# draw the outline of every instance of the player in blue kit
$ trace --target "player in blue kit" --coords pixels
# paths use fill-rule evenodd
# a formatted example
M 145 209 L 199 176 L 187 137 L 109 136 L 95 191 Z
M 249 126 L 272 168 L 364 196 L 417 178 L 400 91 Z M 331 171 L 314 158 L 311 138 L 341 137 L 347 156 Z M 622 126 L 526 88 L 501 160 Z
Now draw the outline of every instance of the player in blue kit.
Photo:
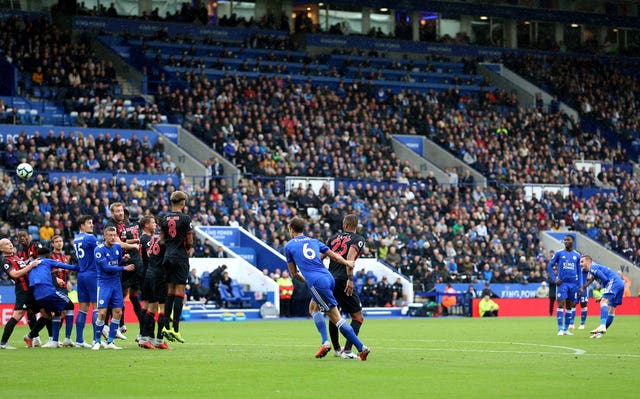
M 341 315 L 337 307 L 337 302 L 333 293 L 335 282 L 334 278 L 324 265 L 321 259 L 321 255 L 325 255 L 331 259 L 344 265 L 352 270 L 355 262 L 346 260 L 341 256 L 332 251 L 323 243 L 315 239 L 308 237 L 303 234 L 305 223 L 302 218 L 294 217 L 289 224 L 289 231 L 292 237 L 285 247 L 285 254 L 291 276 L 301 282 L 305 283 L 309 288 L 313 301 L 318 305 L 319 309 L 313 316 L 317 328 L 322 338 L 322 345 L 315 357 L 320 358 L 325 356 L 331 349 L 323 314 L 327 314 L 331 322 L 336 325 L 344 337 L 355 345 L 359 352 L 359 356 L 362 361 L 366 361 L 370 352 L 369 348 L 362 344 L 353 329 Z
M 123 254 L 123 249 L 116 241 L 116 228 L 111 226 L 104 229 L 104 243 L 100 244 L 95 248 L 94 255 L 97 268 L 97 287 L 98 317 L 96 321 L 96 330 L 94 334 L 94 343 L 91 349 L 98 350 L 103 346 L 107 349 L 122 349 L 113 342 L 116 336 L 116 331 L 118 330 L 124 304 L 120 275 L 122 271 L 133 271 L 135 267 L 132 263 L 122 267 L 122 263 L 128 261 L 129 257 L 127 254 Z M 112 308 L 112 316 L 110 324 L 109 335 L 105 346 L 102 344 L 100 339 L 107 314 L 107 308 Z
M 93 335 L 95 335 L 96 329 L 95 323 L 98 315 L 96 293 L 97 295 L 97 273 L 94 256 L 94 251 L 97 245 L 96 237 L 93 234 L 94 226 L 92 217 L 88 215 L 83 215 L 78 218 L 79 232 L 76 236 L 73 243 L 79 267 L 77 286 L 79 309 L 76 319 L 76 339 L 75 346 L 83 348 L 91 348 L 90 344 L 84 341 L 83 334 L 87 319 L 90 304 L 93 304 L 93 309 L 91 321 L 93 328 Z
M 556 292 L 558 305 L 556 314 L 557 316 L 558 336 L 567 335 L 573 335 L 568 326 L 572 325 L 575 315 L 575 304 L 578 297 L 577 293 L 581 283 L 582 277 L 580 270 L 580 254 L 574 250 L 574 238 L 570 235 L 566 235 L 563 241 L 566 249 L 557 251 L 547 265 L 547 270 L 550 276 L 557 284 Z M 553 270 L 553 265 L 557 266 L 557 276 Z
M 43 308 L 47 313 L 53 313 L 52 322 L 52 338 L 49 344 L 42 346 L 49 348 L 59 348 L 59 335 L 61 323 L 61 311 L 65 310 L 73 312 L 74 305 L 66 294 L 56 289 L 53 282 L 52 275 L 52 270 L 57 269 L 63 269 L 77 271 L 80 267 L 60 262 L 49 258 L 51 252 L 49 248 L 44 247 L 38 249 L 38 265 L 29 272 L 29 284 L 30 288 L 33 292 L 34 297 L 39 306 Z M 29 337 L 37 336 L 38 331 L 37 329 L 29 334 Z
M 592 258 L 588 254 L 581 257 L 580 265 L 584 271 L 588 273 L 586 282 L 579 289 L 580 295 L 595 279 L 603 288 L 603 294 L 600 300 L 600 325 L 595 329 L 591 331 L 591 338 L 601 338 L 613 322 L 615 315 L 615 310 L 617 306 L 621 305 L 624 292 L 624 282 L 616 272 L 609 268 L 600 264 L 593 262 Z

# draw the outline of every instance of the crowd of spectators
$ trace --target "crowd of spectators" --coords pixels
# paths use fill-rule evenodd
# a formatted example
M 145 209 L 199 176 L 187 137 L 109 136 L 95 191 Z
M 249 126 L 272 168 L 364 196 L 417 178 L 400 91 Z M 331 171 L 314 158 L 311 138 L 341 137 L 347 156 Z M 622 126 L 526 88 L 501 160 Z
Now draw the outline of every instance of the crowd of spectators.
M 567 56 L 550 57 L 529 55 L 521 56 L 512 55 L 505 58 L 505 64 L 523 76 L 553 93 L 557 94 L 560 99 L 579 111 L 582 118 L 588 118 L 601 123 L 603 128 L 613 132 L 620 140 L 624 148 L 629 148 L 640 140 L 640 130 L 638 118 L 640 99 L 640 68 L 636 61 L 624 60 L 616 58 L 606 58 Z
M 14 183 L 7 177 L 0 191 L 0 214 L 9 229 L 48 223 L 69 242 L 74 230 L 74 216 L 86 212 L 95 216 L 98 233 L 111 201 L 124 201 L 136 215 L 167 212 L 167 194 L 177 186 L 190 194 L 188 207 L 195 224 L 242 226 L 279 251 L 289 238 L 285 223 L 298 214 L 310 220 L 310 234 L 323 240 L 339 229 L 344 213 L 358 213 L 368 245 L 363 256 L 376 256 L 411 278 L 421 289 L 428 290 L 437 282 L 487 280 L 493 282 L 538 282 L 546 278 L 544 267 L 549 255 L 541 246 L 537 234 L 546 229 L 582 231 L 637 263 L 640 258 L 639 190 L 638 179 L 623 169 L 606 169 L 601 175 L 572 167 L 575 159 L 594 159 L 609 163 L 628 163 L 624 150 L 612 148 L 599 135 L 582 132 L 577 123 L 553 106 L 522 109 L 511 93 L 483 91 L 474 96 L 452 89 L 444 92 L 382 91 L 367 83 L 342 84 L 336 90 L 309 82 L 303 84 L 265 75 L 254 80 L 230 75 L 215 81 L 195 73 L 186 90 L 172 90 L 169 84 L 159 87 L 156 99 L 160 113 L 183 116 L 184 125 L 243 170 L 244 178 L 236 187 L 227 186 L 225 179 L 212 179 L 207 190 L 187 182 L 162 182 L 145 188 L 114 181 L 46 181 L 41 173 L 34 181 Z M 133 174 L 146 164 L 145 143 L 93 138 L 61 134 L 59 143 L 43 142 L 51 153 L 37 151 L 36 138 L 19 137 L 16 143 L 7 143 L 3 159 L 8 169 L 23 155 L 34 161 L 38 170 L 86 170 L 92 147 L 100 168 L 131 168 Z M 491 183 L 486 189 L 478 186 L 464 174 L 452 169 L 449 182 L 437 182 L 432 175 L 425 177 L 394 154 L 390 139 L 393 134 L 424 134 L 484 174 Z M 590 199 L 547 193 L 541 198 L 525 196 L 523 183 L 563 183 L 575 188 L 616 188 L 615 193 L 599 192 Z M 282 176 L 313 175 L 360 181 L 352 185 L 340 181 L 334 191 L 328 184 L 318 191 L 300 185 L 287 194 Z M 66 149 L 69 162 L 55 162 L 59 149 Z M 157 168 L 159 151 L 148 150 L 151 155 Z
M 10 135 L 0 145 L 0 167 L 12 171 L 19 163 L 26 162 L 31 163 L 40 174 L 64 171 L 80 173 L 103 172 L 129 174 L 142 173 L 153 174 L 164 173 L 181 175 L 181 172 L 164 152 L 164 139 L 160 137 L 155 143 L 150 142 L 148 136 L 143 134 L 140 138 L 134 133 L 130 139 L 123 139 L 117 131 L 113 134 L 107 130 L 103 133 L 99 133 L 96 137 L 71 130 L 60 130 L 56 133 L 52 128 L 47 134 L 41 135 L 37 130 L 31 138 L 24 131 L 16 138 Z
M 66 100 L 97 96 L 103 98 L 116 93 L 116 72 L 111 62 L 103 59 L 99 59 L 91 48 L 88 36 L 82 36 L 78 41 L 72 41 L 70 33 L 61 30 L 46 17 L 30 18 L 10 17 L 0 21 L 0 50 L 7 61 L 17 68 L 21 77 L 20 83 L 25 95 L 50 98 L 62 103 Z

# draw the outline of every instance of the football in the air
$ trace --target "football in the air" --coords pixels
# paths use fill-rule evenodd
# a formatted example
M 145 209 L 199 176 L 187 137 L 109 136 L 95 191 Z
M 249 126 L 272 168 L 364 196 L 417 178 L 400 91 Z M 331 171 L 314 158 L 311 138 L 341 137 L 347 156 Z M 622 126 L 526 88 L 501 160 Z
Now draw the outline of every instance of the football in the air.
M 21 179 L 26 180 L 32 177 L 34 173 L 34 170 L 32 166 L 28 163 L 20 163 L 16 169 L 17 176 Z

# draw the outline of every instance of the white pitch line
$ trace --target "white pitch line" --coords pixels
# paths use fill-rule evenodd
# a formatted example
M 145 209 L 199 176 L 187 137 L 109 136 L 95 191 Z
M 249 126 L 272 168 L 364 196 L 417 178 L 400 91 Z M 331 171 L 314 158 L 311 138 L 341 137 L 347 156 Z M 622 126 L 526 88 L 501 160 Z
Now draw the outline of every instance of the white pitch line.
M 582 349 L 563 346 L 530 343 L 512 342 L 478 341 L 460 341 L 438 340 L 405 340 L 405 342 L 458 343 L 486 344 L 499 345 L 515 345 L 541 347 L 564 350 L 569 352 L 533 351 L 499 350 L 493 349 L 467 349 L 445 348 L 415 347 L 399 347 L 371 346 L 376 351 L 380 350 L 403 351 L 424 351 L 428 352 L 432 351 L 449 352 L 488 353 L 507 353 L 527 355 L 558 355 L 562 356 L 571 355 L 602 357 L 617 357 L 640 358 L 640 354 L 591 353 L 588 353 Z M 241 344 L 237 343 L 221 344 L 210 343 L 212 344 L 194 344 L 200 346 L 252 347 L 292 347 L 307 348 L 316 346 L 301 344 L 267 344 L 269 345 L 247 343 Z M 392 340 L 390 339 L 377 339 L 376 341 Z M 233 349 L 233 351 L 242 351 L 239 349 Z

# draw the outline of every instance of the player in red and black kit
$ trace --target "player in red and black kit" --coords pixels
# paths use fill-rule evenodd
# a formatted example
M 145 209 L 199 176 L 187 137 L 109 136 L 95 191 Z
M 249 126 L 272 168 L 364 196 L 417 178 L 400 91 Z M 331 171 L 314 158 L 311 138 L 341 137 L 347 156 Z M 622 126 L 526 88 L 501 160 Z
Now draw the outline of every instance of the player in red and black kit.
M 144 303 L 144 308 L 142 314 L 143 321 L 142 338 L 138 343 L 140 347 L 148 349 L 156 348 L 159 349 L 170 349 L 163 340 L 163 329 L 166 325 L 165 321 L 164 308 L 168 290 L 165 273 L 163 266 L 165 251 L 165 246 L 161 244 L 160 235 L 155 233 L 157 224 L 155 219 L 152 215 L 147 215 L 142 218 L 140 225 L 143 231 L 141 239 L 143 265 L 145 278 L 142 287 L 142 299 Z M 154 337 L 155 317 L 158 314 L 157 331 L 156 339 Z
M 170 195 L 171 211 L 160 220 L 161 240 L 167 245 L 163 263 L 166 273 L 166 280 L 168 284 L 168 292 L 165 309 L 165 315 L 167 316 L 173 313 L 173 329 L 166 328 L 165 336 L 170 340 L 184 341 L 179 332 L 179 325 L 190 267 L 188 251 L 193 245 L 193 231 L 191 218 L 183 213 L 188 195 L 181 191 L 175 191 Z
M 351 325 L 357 336 L 363 321 L 362 307 L 360 299 L 354 288 L 353 279 L 353 268 L 348 268 L 337 262 L 330 260 L 329 269 L 335 280 L 334 295 L 342 312 L 350 314 L 352 320 Z M 344 257 L 345 259 L 355 261 L 363 251 L 365 243 L 364 238 L 356 233 L 358 225 L 358 217 L 352 213 L 343 218 L 343 232 L 331 237 L 326 245 L 334 252 Z M 352 353 L 352 343 L 347 341 L 343 350 L 341 351 L 339 340 L 339 330 L 334 324 L 329 323 L 329 331 L 333 347 L 335 356 L 341 356 L 345 359 L 359 359 L 358 355 Z M 312 307 L 316 303 L 312 301 L 310 305 L 310 313 L 313 314 Z
M 26 312 L 37 312 L 39 308 L 29 288 L 28 276 L 28 272 L 38 264 L 38 261 L 26 262 L 16 255 L 16 250 L 11 240 L 5 238 L 0 240 L 0 250 L 4 256 L 3 269 L 7 274 L 15 283 L 15 295 L 16 297 L 13 314 L 5 326 L 0 343 L 0 349 L 16 349 L 8 344 L 8 341 L 14 329 Z
M 19 244 L 16 253 L 19 258 L 26 262 L 29 262 L 38 258 L 38 249 L 42 247 L 42 244 L 38 241 L 33 240 L 31 235 L 25 230 L 21 230 L 17 234 Z M 34 330 L 37 321 L 36 314 L 38 312 L 27 312 L 27 318 L 29 327 Z M 36 336 L 31 343 L 35 346 L 41 346 L 40 338 Z M 45 323 L 50 337 L 52 336 L 52 329 L 51 322 Z M 24 340 L 27 341 L 27 345 L 30 345 L 27 339 Z
M 74 343 L 71 339 L 71 335 L 74 323 L 74 315 L 72 311 L 61 310 L 61 320 L 64 320 L 65 324 L 65 339 L 60 345 L 64 347 L 73 347 Z M 53 235 L 51 242 L 53 250 L 50 255 L 51 259 L 67 264 L 69 263 L 66 255 L 62 251 L 64 244 L 62 236 L 58 235 Z M 57 281 L 57 289 L 68 296 L 69 291 L 68 287 L 69 281 L 70 270 L 59 268 L 53 269 L 54 275 Z
M 116 240 L 131 258 L 129 263 L 134 264 L 136 270 L 141 268 L 141 262 L 139 246 L 139 232 L 137 223 L 133 226 L 129 224 L 124 204 L 120 202 L 116 202 L 110 205 L 110 210 L 113 216 L 106 221 L 104 228 L 112 226 L 116 229 Z M 123 297 L 129 294 L 129 300 L 140 323 L 140 317 L 141 305 L 138 297 L 139 291 L 139 281 L 138 270 L 122 272 L 121 277 Z M 121 339 L 127 339 L 123 334 L 126 330 L 124 323 L 124 317 L 122 317 L 120 323 L 120 331 L 116 336 Z

